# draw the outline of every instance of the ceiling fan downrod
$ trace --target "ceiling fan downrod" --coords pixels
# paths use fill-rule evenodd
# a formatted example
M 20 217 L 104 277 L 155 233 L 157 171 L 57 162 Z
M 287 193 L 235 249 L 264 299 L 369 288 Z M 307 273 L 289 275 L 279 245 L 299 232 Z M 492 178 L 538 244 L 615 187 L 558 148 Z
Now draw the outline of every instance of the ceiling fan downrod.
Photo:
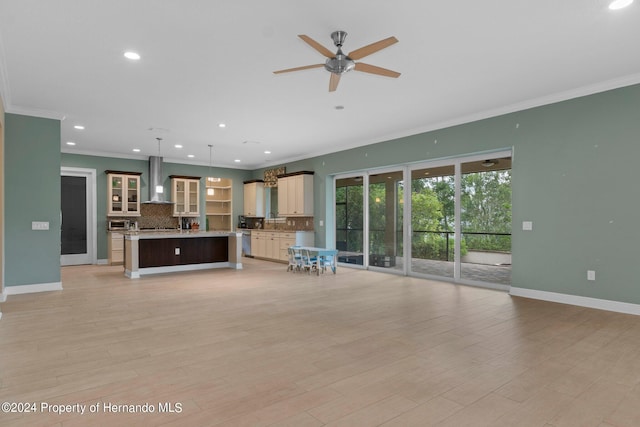
M 344 54 L 341 49 L 348 32 L 343 31 L 334 31 L 331 35 L 334 44 L 338 49 L 335 56 L 326 60 L 325 65 L 326 70 L 335 74 L 343 74 L 352 70 L 355 68 L 355 61 L 350 58 L 349 56 Z

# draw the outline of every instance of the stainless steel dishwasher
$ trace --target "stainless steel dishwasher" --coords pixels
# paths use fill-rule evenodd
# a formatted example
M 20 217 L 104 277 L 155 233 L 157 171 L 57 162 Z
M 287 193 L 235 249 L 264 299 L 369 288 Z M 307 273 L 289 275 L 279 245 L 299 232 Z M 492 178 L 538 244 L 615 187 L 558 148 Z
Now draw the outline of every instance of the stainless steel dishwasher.
M 249 230 L 242 230 L 242 254 L 247 257 L 252 257 L 251 252 L 251 231 Z

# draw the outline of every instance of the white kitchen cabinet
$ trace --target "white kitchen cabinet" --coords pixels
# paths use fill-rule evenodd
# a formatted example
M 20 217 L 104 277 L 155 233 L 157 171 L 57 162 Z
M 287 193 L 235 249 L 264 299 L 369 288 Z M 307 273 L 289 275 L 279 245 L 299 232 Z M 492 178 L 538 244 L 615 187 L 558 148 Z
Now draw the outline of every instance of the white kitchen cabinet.
M 288 261 L 288 247 L 296 245 L 296 232 L 285 232 L 280 235 L 279 242 L 279 260 L 284 261 Z M 303 246 L 309 246 L 308 244 Z
M 199 184 L 200 186 L 200 177 L 193 177 L 170 175 L 172 188 L 173 216 L 192 217 L 198 217 L 200 214 L 199 206 L 200 196 Z
M 251 254 L 253 257 L 264 258 L 266 257 L 266 234 L 260 231 L 252 230 L 251 233 Z
M 107 205 L 108 209 L 107 216 L 116 216 L 120 217 L 135 216 L 140 216 L 140 177 L 141 173 L 133 172 L 124 172 L 107 170 L 107 198 L 108 196 Z
M 243 215 L 249 217 L 264 217 L 264 181 L 259 180 L 244 181 L 244 202 Z
M 314 203 L 313 202 L 313 172 L 300 172 L 300 173 L 286 174 L 278 177 L 278 215 L 282 217 L 299 216 L 313 216 Z
M 287 231 L 251 230 L 251 236 L 252 245 L 251 250 L 252 256 L 269 260 L 280 261 L 287 261 L 288 258 L 287 251 L 290 246 L 314 246 L 314 231 Z
M 124 258 L 124 234 L 117 232 L 108 232 L 108 263 L 111 265 L 116 265 L 123 264 Z

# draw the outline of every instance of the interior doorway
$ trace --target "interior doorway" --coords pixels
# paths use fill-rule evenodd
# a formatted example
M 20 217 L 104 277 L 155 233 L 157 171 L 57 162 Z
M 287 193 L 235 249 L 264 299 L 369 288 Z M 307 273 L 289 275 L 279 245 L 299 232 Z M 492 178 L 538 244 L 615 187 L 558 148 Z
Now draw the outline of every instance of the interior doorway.
M 96 222 L 96 173 L 94 169 L 69 168 L 63 167 L 61 171 L 61 266 L 69 265 L 96 264 L 97 245 Z

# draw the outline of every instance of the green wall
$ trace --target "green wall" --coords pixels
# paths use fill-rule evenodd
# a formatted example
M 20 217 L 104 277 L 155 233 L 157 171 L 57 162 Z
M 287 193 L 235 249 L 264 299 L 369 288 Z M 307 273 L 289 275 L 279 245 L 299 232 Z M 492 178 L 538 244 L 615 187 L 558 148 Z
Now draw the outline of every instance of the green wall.
M 149 160 L 140 160 L 93 156 L 62 153 L 61 160 L 61 166 L 96 169 L 97 203 L 97 258 L 103 260 L 107 258 L 107 181 L 106 170 L 113 170 L 142 173 L 141 180 L 141 201 L 149 200 Z M 171 199 L 170 175 L 181 175 L 205 177 L 212 173 L 216 176 L 233 179 L 233 208 L 234 216 L 242 213 L 243 201 L 243 181 L 250 179 L 251 175 L 250 171 L 234 169 L 190 165 L 170 163 L 163 163 L 163 173 L 166 201 Z M 201 223 L 204 224 L 204 207 L 205 193 L 204 180 L 201 180 Z M 237 221 L 237 217 L 232 218 L 233 224 Z
M 13 114 L 5 114 L 5 123 L 5 286 L 60 283 L 60 122 L 56 120 L 39 118 Z M 32 221 L 49 221 L 49 231 L 35 231 L 31 229 Z
M 303 170 L 315 170 L 315 191 L 316 243 L 323 246 L 332 232 L 333 198 L 332 175 L 345 172 L 513 148 L 513 261 L 512 286 L 544 291 L 640 304 L 640 267 L 636 257 L 640 233 L 634 220 L 640 210 L 640 186 L 636 181 L 636 170 L 640 156 L 640 85 L 632 86 L 465 124 L 285 164 L 288 173 Z M 522 231 L 522 221 L 533 221 L 533 231 Z M 596 270 L 596 281 L 586 281 L 587 269 Z M 264 170 L 256 170 L 253 177 L 261 177 Z M 325 220 L 325 227 L 319 227 L 320 219 Z

